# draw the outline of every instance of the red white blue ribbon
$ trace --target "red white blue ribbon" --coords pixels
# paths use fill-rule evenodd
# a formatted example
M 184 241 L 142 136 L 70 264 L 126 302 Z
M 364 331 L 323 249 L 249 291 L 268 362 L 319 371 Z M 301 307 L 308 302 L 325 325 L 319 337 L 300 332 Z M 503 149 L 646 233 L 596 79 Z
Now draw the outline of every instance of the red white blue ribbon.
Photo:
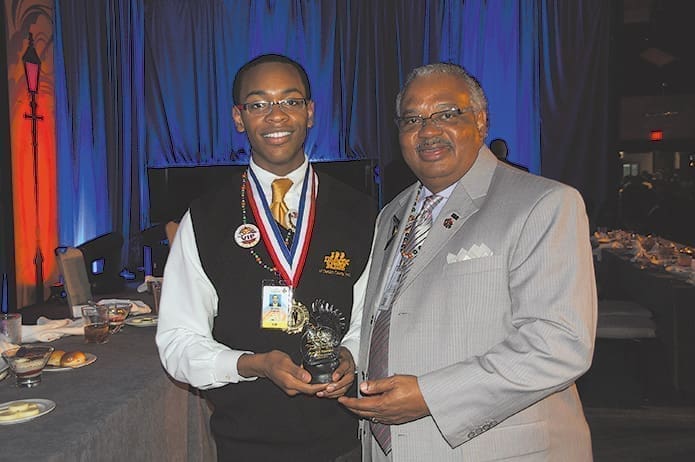
M 252 169 L 248 168 L 247 199 L 254 216 L 255 221 L 259 228 L 263 242 L 277 270 L 287 285 L 291 287 L 297 287 L 306 259 L 314 225 L 316 199 L 318 187 L 318 177 L 309 163 L 305 174 L 301 192 L 296 227 L 291 245 L 286 245 L 278 224 L 273 217 L 268 203 L 259 182 Z

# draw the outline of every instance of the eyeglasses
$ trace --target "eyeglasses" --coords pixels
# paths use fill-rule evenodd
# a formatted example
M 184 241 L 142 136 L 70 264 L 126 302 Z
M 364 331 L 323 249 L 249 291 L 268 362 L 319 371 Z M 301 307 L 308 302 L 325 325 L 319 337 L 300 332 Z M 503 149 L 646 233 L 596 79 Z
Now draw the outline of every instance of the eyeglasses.
M 246 110 L 250 115 L 265 115 L 271 112 L 272 106 L 277 105 L 284 112 L 296 112 L 304 108 L 307 104 L 307 98 L 288 98 L 278 101 L 271 102 L 267 101 L 258 101 L 240 104 L 236 106 L 240 109 Z
M 466 113 L 473 112 L 473 108 L 466 108 L 462 109 L 456 108 L 451 108 L 449 109 L 435 112 L 426 117 L 415 115 L 403 117 L 396 117 L 395 121 L 398 127 L 401 132 L 411 132 L 418 131 L 425 126 L 426 120 L 431 120 L 434 125 L 438 127 L 455 125 L 461 120 L 461 116 Z

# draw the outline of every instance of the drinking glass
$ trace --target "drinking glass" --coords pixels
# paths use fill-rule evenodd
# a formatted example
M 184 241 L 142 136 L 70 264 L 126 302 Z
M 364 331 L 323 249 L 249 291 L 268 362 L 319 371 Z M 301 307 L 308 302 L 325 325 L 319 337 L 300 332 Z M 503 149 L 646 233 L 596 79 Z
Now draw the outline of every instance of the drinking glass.
M 94 305 L 82 307 L 82 314 L 84 321 L 84 334 L 86 343 L 94 343 L 101 344 L 109 342 L 109 319 L 108 306 Z
M 120 331 L 125 322 L 126 319 L 130 312 L 132 305 L 131 303 L 119 302 L 114 303 L 108 303 L 104 305 L 108 308 L 109 325 L 109 329 L 112 335 Z
M 27 345 L 20 347 L 7 350 L 2 352 L 2 356 L 9 365 L 16 377 L 16 383 L 18 387 L 24 388 L 37 387 L 41 382 L 41 374 L 43 369 L 47 363 L 54 349 L 53 347 L 32 345 Z
M 10 343 L 18 345 L 22 343 L 22 317 L 20 313 L 2 313 L 0 316 L 0 338 Z M 3 335 L 6 338 L 2 338 Z
M 159 309 L 159 305 L 161 294 L 161 285 L 160 281 L 155 280 L 151 280 L 147 282 L 148 290 L 153 294 L 154 302 L 153 310 L 153 314 L 158 314 Z

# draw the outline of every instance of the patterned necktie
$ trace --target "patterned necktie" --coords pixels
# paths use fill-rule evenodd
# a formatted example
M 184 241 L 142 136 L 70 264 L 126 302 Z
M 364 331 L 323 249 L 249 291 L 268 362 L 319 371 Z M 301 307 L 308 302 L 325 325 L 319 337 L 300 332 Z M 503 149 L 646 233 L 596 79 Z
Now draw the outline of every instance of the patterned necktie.
M 289 225 L 287 217 L 289 210 L 284 200 L 284 196 L 293 184 L 292 180 L 285 178 L 280 178 L 273 181 L 271 186 L 272 188 L 272 200 L 270 207 L 271 212 L 275 220 L 285 229 L 289 229 Z
M 373 328 L 369 353 L 368 376 L 370 380 L 388 377 L 388 351 L 391 309 L 403 283 L 432 225 L 432 211 L 444 197 L 436 195 L 429 195 L 425 200 L 422 209 L 406 232 L 401 252 L 401 260 L 396 271 L 397 277 L 393 277 L 387 289 L 388 297 L 386 302 L 382 305 L 386 308 L 379 311 Z M 391 439 L 390 426 L 370 421 L 370 427 L 373 435 L 386 455 L 391 451 Z

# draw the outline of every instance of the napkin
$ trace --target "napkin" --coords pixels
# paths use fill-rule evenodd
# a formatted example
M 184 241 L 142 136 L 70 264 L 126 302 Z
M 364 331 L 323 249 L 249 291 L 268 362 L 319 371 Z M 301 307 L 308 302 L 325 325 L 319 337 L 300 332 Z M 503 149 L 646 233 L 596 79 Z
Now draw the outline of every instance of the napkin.
M 37 325 L 22 325 L 22 339 L 23 343 L 47 342 L 51 342 L 67 335 L 84 335 L 84 327 L 82 319 L 74 320 L 67 319 L 53 320 L 41 316 L 37 321 Z
M 155 277 L 151 275 L 146 275 L 143 283 L 138 286 L 137 288 L 137 292 L 139 293 L 143 293 L 148 291 L 148 282 L 159 282 L 160 286 L 163 282 L 163 277 Z

